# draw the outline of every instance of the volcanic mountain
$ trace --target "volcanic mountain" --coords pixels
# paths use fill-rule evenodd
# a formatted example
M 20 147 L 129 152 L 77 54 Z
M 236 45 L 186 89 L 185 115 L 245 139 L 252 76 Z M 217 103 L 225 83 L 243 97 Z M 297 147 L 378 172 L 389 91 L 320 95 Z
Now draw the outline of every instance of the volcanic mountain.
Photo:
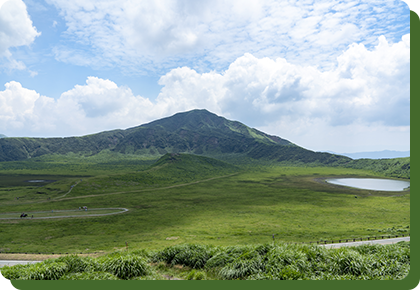
M 324 164 L 350 162 L 350 158 L 334 154 L 315 152 L 300 147 L 287 140 L 261 132 L 236 121 L 232 121 L 214 114 L 206 110 L 193 110 L 186 112 L 180 113 L 142 125 L 124 130 L 115 130 L 79 137 L 53 138 L 0 138 L 0 161 L 12 161 L 23 160 L 48 154 L 66 154 L 71 152 L 86 155 L 94 155 L 104 150 L 108 150 L 125 154 L 151 155 L 157 158 L 167 153 L 187 153 L 212 157 L 224 160 L 223 156 L 232 156 L 275 161 L 286 161 L 304 163 L 314 162 Z

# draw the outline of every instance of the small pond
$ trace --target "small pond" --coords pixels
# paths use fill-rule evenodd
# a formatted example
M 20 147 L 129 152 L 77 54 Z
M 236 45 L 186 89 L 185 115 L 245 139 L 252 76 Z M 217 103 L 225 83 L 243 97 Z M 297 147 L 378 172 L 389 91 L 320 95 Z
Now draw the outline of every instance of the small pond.
M 374 190 L 379 191 L 402 191 L 410 186 L 410 182 L 406 181 L 386 179 L 368 178 L 336 178 L 334 179 L 326 179 L 326 182 L 333 184 L 344 186 L 352 187 L 362 189 Z
M 55 180 L 26 180 L 26 182 L 33 183 L 49 183 L 57 181 Z

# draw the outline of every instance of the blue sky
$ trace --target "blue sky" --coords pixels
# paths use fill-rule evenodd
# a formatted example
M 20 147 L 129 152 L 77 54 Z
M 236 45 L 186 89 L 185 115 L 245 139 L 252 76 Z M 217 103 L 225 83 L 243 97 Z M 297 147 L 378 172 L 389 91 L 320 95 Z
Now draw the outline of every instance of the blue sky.
M 410 147 L 410 73 L 409 62 L 410 42 L 409 9 L 405 2 L 388 0 L 305 0 L 293 1 L 253 0 L 207 1 L 177 0 L 145 1 L 115 0 L 104 1 L 84 0 L 0 0 L 0 133 L 11 137 L 22 136 L 45 137 L 86 135 L 106 130 L 132 127 L 183 111 L 202 108 L 288 140 L 306 148 L 318 151 L 352 152 L 388 150 L 407 151 Z

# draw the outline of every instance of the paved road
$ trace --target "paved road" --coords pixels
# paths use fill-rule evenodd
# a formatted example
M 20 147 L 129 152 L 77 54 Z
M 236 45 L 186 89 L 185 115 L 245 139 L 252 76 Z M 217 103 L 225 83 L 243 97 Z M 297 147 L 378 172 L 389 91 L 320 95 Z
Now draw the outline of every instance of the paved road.
M 321 246 L 322 246 L 330 248 L 336 248 L 348 246 L 358 246 L 364 244 L 390 244 L 397 243 L 403 241 L 410 241 L 410 237 L 402 237 L 400 238 L 385 239 L 379 240 L 362 241 L 354 242 L 339 243 L 320 245 Z
M 127 208 L 95 208 L 89 210 L 89 214 L 84 215 L 77 215 L 57 216 L 35 217 L 34 218 L 30 217 L 23 218 L 17 217 L 0 218 L 0 220 L 8 220 L 12 219 L 17 220 L 22 220 L 43 219 L 48 219 L 61 218 L 86 217 L 94 217 L 119 214 L 129 211 Z M 117 209 L 122 211 L 117 212 L 101 214 L 90 214 L 92 211 L 99 210 L 115 210 L 113 209 L 117 210 Z M 81 212 L 83 213 L 85 211 L 75 210 L 57 210 L 54 212 Z M 37 214 L 47 213 L 48 212 L 46 211 L 41 211 L 39 212 L 27 212 L 28 215 Z M 20 215 L 16 212 L 16 216 Z M 49 214 L 51 212 L 49 211 L 48 211 Z
M 385 239 L 380 240 L 362 241 L 354 242 L 340 243 L 330 244 L 320 245 L 318 246 L 323 246 L 329 248 L 337 248 L 347 246 L 358 246 L 364 244 L 390 244 L 397 243 L 403 241 L 410 241 L 410 237 L 403 237 L 399 238 Z M 4 266 L 6 265 L 11 266 L 19 264 L 36 263 L 42 261 L 33 261 L 11 260 L 0 260 L 0 267 Z
M 42 262 L 40 261 L 30 261 L 14 260 L 0 260 L 0 268 L 4 266 L 13 266 L 18 264 L 22 264 L 35 263 Z

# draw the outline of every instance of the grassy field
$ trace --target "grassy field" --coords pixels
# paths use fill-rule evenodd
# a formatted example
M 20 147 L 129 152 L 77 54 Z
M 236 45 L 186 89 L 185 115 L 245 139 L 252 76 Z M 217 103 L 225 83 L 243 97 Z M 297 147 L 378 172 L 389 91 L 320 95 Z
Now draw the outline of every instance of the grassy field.
M 170 246 L 187 243 L 222 246 L 261 244 L 273 242 L 273 234 L 276 242 L 305 242 L 406 233 L 410 233 L 410 192 L 378 192 L 334 186 L 322 181 L 328 177 L 383 177 L 379 173 L 358 169 L 325 167 L 243 166 L 233 166 L 202 158 L 173 156 L 164 162 L 155 164 L 150 160 L 133 160 L 124 168 L 124 161 L 112 160 L 108 163 L 71 158 L 62 162 L 56 159 L 41 162 L 38 168 L 36 162 L 22 164 L 3 162 L 0 177 L 0 216 L 11 213 L 68 210 L 86 206 L 90 208 L 128 208 L 128 213 L 96 217 L 81 217 L 48 219 L 0 220 L 0 252 L 79 252 L 111 251 L 126 247 L 127 242 L 130 249 L 160 249 Z M 24 181 L 33 179 L 56 180 L 42 186 L 28 185 Z M 11 185 L 11 179 L 18 182 Z
M 410 269 L 410 243 L 399 243 L 392 245 L 366 245 L 355 247 L 335 249 L 328 249 L 317 246 L 281 244 L 280 245 L 266 244 L 247 246 L 237 246 L 219 247 L 194 244 L 187 244 L 171 246 L 157 251 L 144 250 L 134 251 L 118 251 L 96 258 L 69 255 L 54 259 L 49 259 L 37 264 L 20 265 L 1 268 L 2 273 L 7 279 L 18 280 L 235 280 L 239 279 L 244 280 L 397 280 L 405 278 L 408 274 Z

